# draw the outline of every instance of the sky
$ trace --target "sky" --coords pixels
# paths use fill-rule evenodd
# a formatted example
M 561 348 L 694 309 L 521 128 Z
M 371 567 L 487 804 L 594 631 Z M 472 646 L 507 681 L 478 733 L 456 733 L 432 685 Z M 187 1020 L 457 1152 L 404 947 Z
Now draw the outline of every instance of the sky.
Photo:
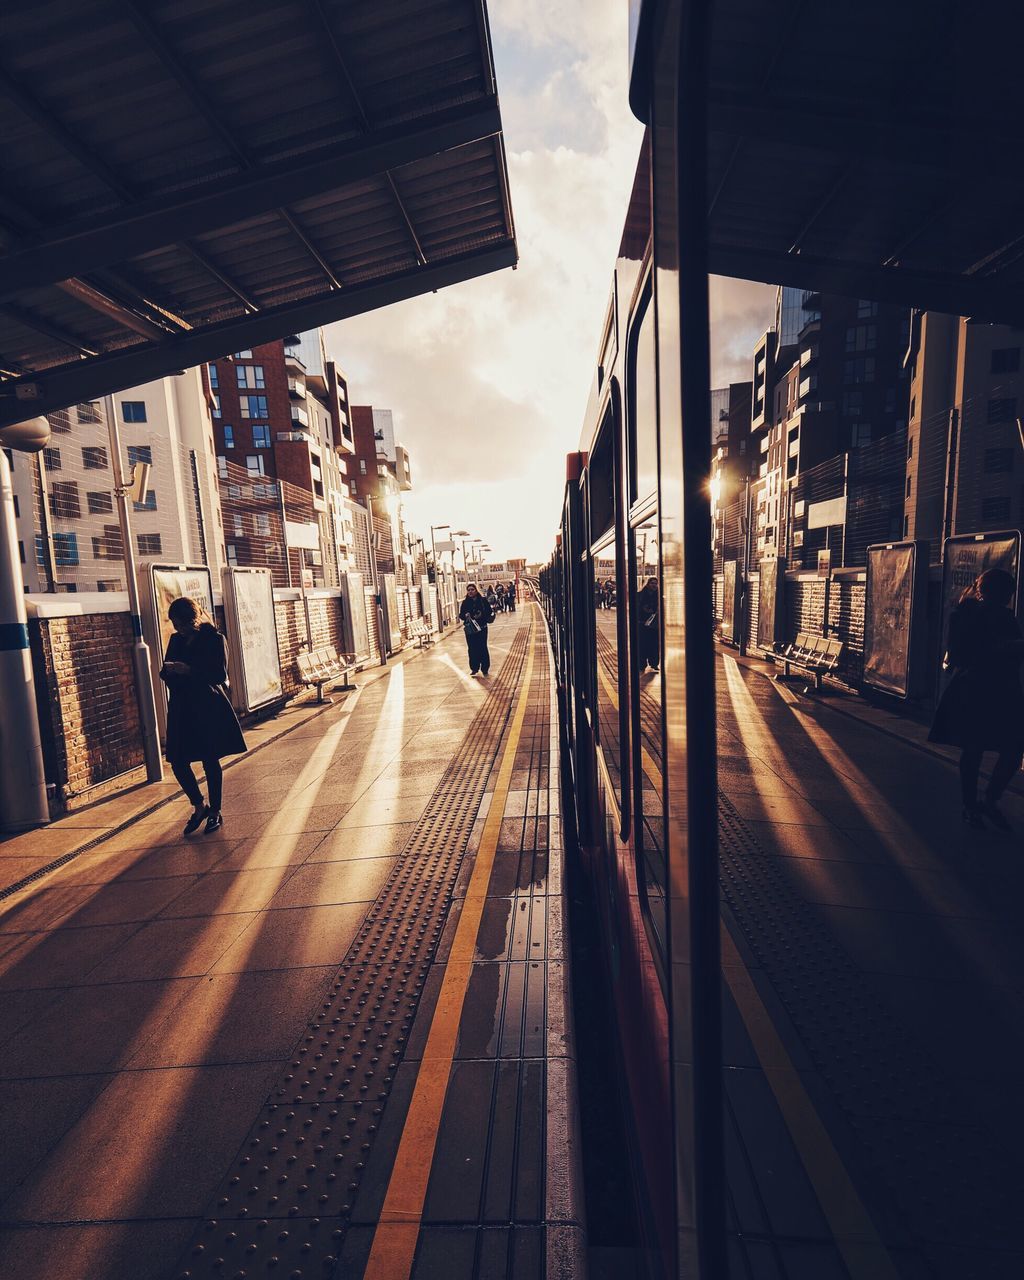
M 628 109 L 627 7 L 622 0 L 491 0 L 490 19 L 520 261 L 516 271 L 506 270 L 327 327 L 327 350 L 348 375 L 352 401 L 394 410 L 397 438 L 409 450 L 415 487 L 403 497 L 405 524 L 429 539 L 430 524 L 465 529 L 492 548 L 488 561 L 525 556 L 531 563 L 549 558 L 559 518 L 567 454 L 578 446 L 617 249 L 643 131 Z M 748 376 L 752 344 L 771 322 L 771 294 L 762 286 L 712 280 L 713 386 Z

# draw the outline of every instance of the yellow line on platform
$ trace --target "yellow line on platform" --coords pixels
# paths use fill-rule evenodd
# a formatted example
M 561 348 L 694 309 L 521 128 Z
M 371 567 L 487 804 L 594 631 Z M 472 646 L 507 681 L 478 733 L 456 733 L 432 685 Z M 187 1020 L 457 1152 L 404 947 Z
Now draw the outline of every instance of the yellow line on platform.
M 411 1274 L 436 1142 L 456 1046 L 463 1005 L 471 974 L 475 950 L 517 751 L 527 710 L 534 663 L 534 621 L 531 615 L 526 658 L 515 709 L 508 730 L 482 835 L 449 957 L 445 965 L 441 987 L 384 1202 L 364 1274 L 364 1280 L 403 1280 Z

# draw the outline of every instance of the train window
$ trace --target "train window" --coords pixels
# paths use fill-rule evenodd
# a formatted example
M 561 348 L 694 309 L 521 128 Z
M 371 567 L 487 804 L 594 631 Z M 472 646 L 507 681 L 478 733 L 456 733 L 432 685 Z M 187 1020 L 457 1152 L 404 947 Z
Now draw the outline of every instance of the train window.
M 614 419 L 609 411 L 588 461 L 589 537 L 592 543 L 597 541 L 613 527 L 615 515 Z
M 658 513 L 654 511 L 631 529 L 631 586 L 636 606 L 634 612 L 635 650 L 639 669 L 637 695 L 634 700 L 634 739 L 639 757 L 636 772 L 636 839 L 641 893 L 654 942 L 664 961 L 666 953 L 667 925 L 667 868 L 664 811 L 662 729 L 663 712 L 661 668 L 661 605 Z
M 615 538 L 593 554 L 594 635 L 596 644 L 596 682 L 597 736 L 612 783 L 617 801 L 621 793 L 622 765 L 619 684 L 619 614 L 617 545 Z
M 658 462 L 655 335 L 655 309 L 651 304 L 651 288 L 649 283 L 642 296 L 630 336 L 627 373 L 629 404 L 628 430 L 631 447 L 630 497 L 634 502 L 654 492 L 657 487 Z

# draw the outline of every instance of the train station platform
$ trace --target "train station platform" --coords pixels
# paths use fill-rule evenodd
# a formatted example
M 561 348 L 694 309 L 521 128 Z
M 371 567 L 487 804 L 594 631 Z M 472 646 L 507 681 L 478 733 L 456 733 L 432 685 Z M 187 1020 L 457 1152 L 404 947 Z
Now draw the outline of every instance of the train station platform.
M 717 688 L 723 922 L 726 1131 L 732 1273 L 743 1280 L 1006 1280 L 1024 1274 L 1024 1241 L 1020 1229 L 1024 1113 L 1020 1085 L 1024 1051 L 1024 937 L 1018 920 L 1024 895 L 1024 796 L 1009 793 L 1002 806 L 1015 834 L 962 826 L 956 760 L 932 753 L 888 724 L 853 715 L 771 679 L 771 669 L 719 652 Z
M 564 910 L 557 732 L 549 652 L 540 610 L 529 604 L 491 626 L 492 671 L 487 680 L 469 677 L 461 633 L 390 669 L 225 771 L 225 827 L 213 836 L 182 837 L 185 801 L 125 822 L 93 814 L 102 837 L 0 903 L 0 1063 L 4 1142 L 0 1160 L 0 1274 L 22 1280 L 59 1276 L 85 1280 L 276 1276 L 387 1279 L 581 1275 L 582 1206 Z

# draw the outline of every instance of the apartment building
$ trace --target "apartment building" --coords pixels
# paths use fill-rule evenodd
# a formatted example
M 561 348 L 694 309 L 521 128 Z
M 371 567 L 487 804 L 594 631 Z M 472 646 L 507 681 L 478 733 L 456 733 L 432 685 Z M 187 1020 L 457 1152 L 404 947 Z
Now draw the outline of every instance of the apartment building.
M 115 499 L 108 418 L 115 414 L 124 453 L 122 464 L 127 479 L 134 463 L 148 463 L 151 468 L 145 497 L 130 512 L 136 562 L 143 572 L 149 563 L 208 563 L 217 579 L 225 559 L 221 509 L 217 486 L 213 422 L 200 370 L 192 370 L 49 415 L 52 437 L 48 448 L 38 455 L 15 455 L 12 473 L 16 503 L 16 518 L 26 589 L 31 592 L 97 592 L 126 590 L 122 537 Z
M 271 568 L 276 585 L 335 585 L 349 563 L 353 538 L 348 507 L 348 461 L 354 449 L 346 376 L 326 354 L 322 331 L 317 330 L 235 353 L 205 367 L 216 442 L 217 465 L 225 516 L 225 559 L 231 564 Z
M 1024 409 L 1024 377 L 1021 370 L 1024 329 L 973 322 L 968 319 L 928 312 L 914 314 L 907 357 L 910 386 L 910 405 L 906 457 L 904 536 L 930 541 L 933 558 L 938 558 L 943 538 L 951 534 L 1003 530 L 1024 525 L 1024 447 L 1019 423 Z

